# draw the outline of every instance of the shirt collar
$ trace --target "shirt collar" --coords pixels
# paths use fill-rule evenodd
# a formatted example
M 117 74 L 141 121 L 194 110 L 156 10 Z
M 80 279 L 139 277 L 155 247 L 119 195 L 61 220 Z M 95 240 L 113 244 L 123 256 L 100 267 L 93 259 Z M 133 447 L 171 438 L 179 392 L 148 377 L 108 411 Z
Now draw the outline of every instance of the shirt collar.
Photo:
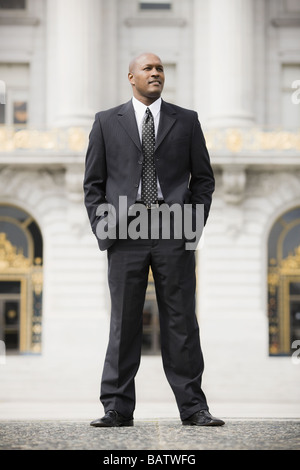
M 142 116 L 144 115 L 147 108 L 148 107 L 150 110 L 154 118 L 157 116 L 160 111 L 161 105 L 161 101 L 162 101 L 161 97 L 159 98 L 154 102 L 150 105 L 148 106 L 145 105 L 134 97 L 132 97 L 132 102 L 136 113 Z

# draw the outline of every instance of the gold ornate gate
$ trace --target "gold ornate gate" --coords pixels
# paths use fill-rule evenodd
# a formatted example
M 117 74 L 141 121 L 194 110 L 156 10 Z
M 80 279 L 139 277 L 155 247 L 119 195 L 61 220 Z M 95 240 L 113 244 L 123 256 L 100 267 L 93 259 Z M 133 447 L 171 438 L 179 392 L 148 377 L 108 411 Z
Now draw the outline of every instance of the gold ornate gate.
M 9 240 L 6 232 L 0 232 L 0 339 L 4 341 L 7 352 L 34 353 L 39 353 L 41 349 L 42 317 L 42 301 L 43 279 L 42 257 L 35 256 L 34 242 L 27 227 L 29 222 L 34 227 L 31 229 L 37 231 L 36 225 L 31 217 L 26 214 L 27 225 L 23 222 L 19 224 L 26 233 L 27 240 L 31 242 L 32 247 L 28 251 L 27 256 L 24 255 L 22 248 L 16 246 Z M 8 226 L 12 219 L 8 222 L 9 217 L 2 217 L 3 228 Z
M 284 214 L 276 221 L 271 232 L 269 242 L 268 292 L 269 339 L 269 349 L 270 355 L 290 355 L 293 351 L 292 347 L 294 341 L 300 338 L 300 245 L 298 245 L 300 238 L 300 219 L 299 217 L 300 209 L 296 208 Z

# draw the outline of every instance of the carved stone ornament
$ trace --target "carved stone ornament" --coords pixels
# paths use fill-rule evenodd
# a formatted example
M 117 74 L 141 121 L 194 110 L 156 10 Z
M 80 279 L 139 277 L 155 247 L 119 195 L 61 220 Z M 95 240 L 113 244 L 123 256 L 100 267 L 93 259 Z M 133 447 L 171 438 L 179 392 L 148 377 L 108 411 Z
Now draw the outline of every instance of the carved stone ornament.
M 244 168 L 232 168 L 230 169 L 224 169 L 222 175 L 223 189 L 224 199 L 227 203 L 232 204 L 239 204 L 243 200 L 245 195 L 246 181 L 246 173 Z

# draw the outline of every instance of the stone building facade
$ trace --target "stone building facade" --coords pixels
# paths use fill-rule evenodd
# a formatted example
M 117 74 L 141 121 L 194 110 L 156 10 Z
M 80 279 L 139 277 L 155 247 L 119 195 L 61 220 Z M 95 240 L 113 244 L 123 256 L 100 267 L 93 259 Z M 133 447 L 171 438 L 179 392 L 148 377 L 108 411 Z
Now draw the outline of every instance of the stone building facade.
M 18 0 L 0 2 L 0 338 L 6 348 L 5 361 L 2 353 L 0 403 L 1 414 L 17 404 L 56 403 L 98 403 L 100 376 L 107 340 L 109 321 L 109 298 L 106 279 L 106 253 L 100 253 L 91 231 L 83 203 L 82 185 L 87 138 L 96 112 L 126 101 L 132 96 L 126 73 L 130 59 L 141 52 L 150 51 L 159 55 L 165 64 L 166 82 L 163 99 L 197 111 L 203 128 L 216 178 L 216 188 L 210 217 L 197 253 L 197 310 L 206 365 L 204 384 L 209 401 L 216 406 L 226 404 L 230 413 L 242 414 L 246 404 L 255 413 L 268 414 L 268 406 L 273 403 L 292 416 L 299 414 L 300 360 L 300 247 L 300 8 L 298 0 L 171 0 L 167 2 L 128 0 Z M 142 362 L 137 378 L 137 402 L 163 403 L 173 414 L 176 406 L 163 374 L 159 350 L 159 335 L 154 288 L 150 277 L 144 315 L 144 338 Z

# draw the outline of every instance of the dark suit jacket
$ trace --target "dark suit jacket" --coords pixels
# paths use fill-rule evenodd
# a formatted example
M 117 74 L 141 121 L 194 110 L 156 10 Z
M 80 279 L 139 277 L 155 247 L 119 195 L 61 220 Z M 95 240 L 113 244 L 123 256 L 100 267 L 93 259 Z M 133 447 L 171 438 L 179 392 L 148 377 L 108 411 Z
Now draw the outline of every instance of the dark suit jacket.
M 85 203 L 93 232 L 96 234 L 96 228 L 99 218 L 96 214 L 98 206 L 104 203 L 112 204 L 118 213 L 119 201 L 119 196 L 127 196 L 129 206 L 135 203 L 142 170 L 143 155 L 132 100 L 117 107 L 97 113 L 90 135 L 87 153 L 84 181 Z M 155 151 L 155 163 L 162 192 L 165 202 L 170 205 L 176 203 L 204 204 L 204 223 L 206 223 L 210 208 L 214 186 L 214 177 L 205 141 L 196 112 L 162 101 Z M 101 251 L 107 249 L 114 241 L 113 240 L 98 240 Z

